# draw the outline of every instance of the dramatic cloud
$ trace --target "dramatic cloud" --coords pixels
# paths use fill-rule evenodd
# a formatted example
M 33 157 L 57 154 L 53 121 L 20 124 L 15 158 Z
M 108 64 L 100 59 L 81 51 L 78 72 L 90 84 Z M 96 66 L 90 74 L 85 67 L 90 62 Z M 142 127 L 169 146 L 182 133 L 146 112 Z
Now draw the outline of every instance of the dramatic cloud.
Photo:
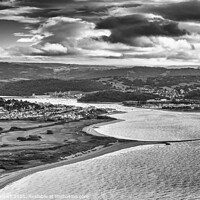
M 86 39 L 95 37 L 96 38 L 104 36 L 109 36 L 111 31 L 105 30 L 95 30 L 95 24 L 84 21 L 78 18 L 58 17 L 48 18 L 47 23 L 43 23 L 38 29 L 31 31 L 32 37 L 23 37 L 18 40 L 18 42 L 24 42 L 33 43 L 33 47 L 39 49 L 43 51 L 47 54 L 53 55 L 71 54 L 81 54 L 82 48 L 78 44 L 82 41 Z
M 103 63 L 128 65 L 134 63 L 143 65 L 146 63 L 186 63 L 199 63 L 200 59 L 200 0 L 116 0 L 32 0 L 0 0 L 0 57 L 18 60 L 31 60 L 60 61 L 92 63 L 105 64 Z
M 184 35 L 188 32 L 179 28 L 177 23 L 169 21 L 162 20 L 150 21 L 143 16 L 141 15 L 128 15 L 130 16 L 116 17 L 111 17 L 104 20 L 98 23 L 96 28 L 99 29 L 110 29 L 112 33 L 108 40 L 115 43 L 118 42 L 133 45 L 133 41 L 135 37 L 142 36 L 166 36 L 171 37 Z

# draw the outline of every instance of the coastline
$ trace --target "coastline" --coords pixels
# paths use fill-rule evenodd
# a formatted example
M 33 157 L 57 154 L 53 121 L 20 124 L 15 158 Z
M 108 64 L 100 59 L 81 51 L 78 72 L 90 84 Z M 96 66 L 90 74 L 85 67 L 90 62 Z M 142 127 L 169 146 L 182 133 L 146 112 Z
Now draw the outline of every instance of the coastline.
M 9 173 L 11 174 L 6 174 L 0 178 L 0 190 L 9 185 L 25 177 L 33 174 L 39 172 L 55 168 L 60 167 L 66 165 L 68 165 L 83 161 L 97 157 L 117 151 L 128 148 L 145 145 L 163 144 L 164 143 L 156 142 L 136 141 L 131 141 L 133 142 L 127 142 L 123 143 L 119 142 L 112 144 L 111 146 L 105 147 L 99 150 L 82 155 L 82 156 L 63 161 L 55 162 L 57 163 L 47 164 L 43 165 L 27 169 L 15 172 Z
M 80 162 L 90 159 L 92 159 L 107 154 L 124 149 L 139 146 L 148 145 L 163 144 L 162 142 L 144 141 L 139 141 L 129 140 L 131 141 L 118 142 L 114 143 L 109 146 L 101 148 L 95 151 L 91 151 L 85 154 L 83 154 L 77 157 L 71 158 L 67 160 L 59 161 L 55 163 L 47 164 L 26 169 L 14 172 L 8 173 L 10 174 L 5 174 L 0 177 L 0 190 L 9 185 L 23 178 L 31 175 L 35 173 L 55 168 Z M 95 126 L 96 128 L 100 126 L 116 123 L 123 121 L 124 120 L 117 119 L 116 120 L 108 122 L 99 123 L 84 127 L 82 130 L 88 134 L 100 137 L 110 137 L 105 135 L 98 133 L 95 129 L 94 131 Z M 120 138 L 115 138 L 118 139 Z
M 55 163 L 47 164 L 22 170 L 20 171 L 12 172 L 8 174 L 2 175 L 0 178 L 0 190 L 9 185 L 25 177 L 29 176 L 38 172 L 44 171 L 55 168 L 80 162 L 98 157 L 107 154 L 124 149 L 140 146 L 149 145 L 154 145 L 158 144 L 167 145 L 172 142 L 187 142 L 185 141 L 140 141 L 134 140 L 126 141 L 122 139 L 122 142 L 119 137 L 115 139 L 119 140 L 119 141 L 115 143 L 113 143 L 109 146 L 98 149 L 95 151 L 91 151 L 74 158 L 70 158 L 67 160 L 59 161 Z M 109 137 L 109 136 L 102 134 L 98 133 L 98 131 L 94 130 L 94 129 L 104 125 L 106 125 L 120 122 L 125 120 L 119 119 L 117 119 L 112 121 L 99 123 L 84 127 L 82 130 L 88 134 L 101 137 Z M 191 141 L 193 140 L 189 140 L 187 141 Z
M 147 145 L 164 144 L 166 144 L 161 141 L 140 141 L 134 140 L 126 141 L 122 139 L 122 141 L 114 143 L 109 146 L 98 149 L 97 150 L 88 152 L 77 157 L 70 158 L 66 160 L 59 161 L 54 163 L 47 164 L 26 169 L 14 172 L 8 173 L 10 174 L 5 174 L 0 177 L 0 190 L 9 185 L 27 176 L 29 176 L 35 173 L 59 167 L 72 164 L 101 156 L 117 151 L 128 148 L 132 148 L 133 147 Z M 87 134 L 96 136 L 101 137 L 109 137 L 109 136 L 102 134 L 95 130 L 95 128 L 97 128 L 101 126 L 107 125 L 120 122 L 125 120 L 119 119 L 115 119 L 115 120 L 107 122 L 103 122 L 84 127 L 82 131 L 87 133 Z M 120 138 L 116 138 L 116 140 L 120 140 Z
M 59 161 L 55 163 L 47 164 L 18 171 L 3 175 L 0 178 L 0 190 L 9 185 L 23 178 L 31 175 L 41 171 L 45 171 L 51 169 L 84 161 L 86 160 L 95 158 L 107 154 L 124 149 L 140 146 L 146 145 L 150 145 L 161 144 L 166 145 L 167 143 L 168 142 L 156 141 L 138 141 L 134 140 L 126 141 L 124 139 L 124 142 L 118 142 L 114 143 L 109 146 L 98 149 L 95 151 L 91 151 L 81 155 L 81 156 L 76 157 L 65 160 Z M 125 120 L 119 119 L 117 119 L 112 121 L 99 123 L 84 127 L 82 130 L 83 131 L 90 135 L 92 135 L 100 137 L 109 137 L 109 136 L 99 133 L 94 129 L 102 126 L 120 122 Z M 120 138 L 116 138 L 117 140 L 119 139 L 120 141 Z
M 75 163 L 90 159 L 110 153 L 123 149 L 132 147 L 145 144 L 142 142 L 134 142 L 136 141 L 131 142 L 127 141 L 128 142 L 118 142 L 112 143 L 108 146 L 103 147 L 99 149 L 91 150 L 88 152 L 84 154 L 77 156 L 76 157 L 74 153 L 71 158 L 68 158 L 65 160 L 58 161 L 54 163 L 44 164 L 45 165 L 35 166 L 27 169 L 23 169 L 19 171 L 16 171 L 5 174 L 0 175 L 0 190 L 8 185 L 12 184 L 14 182 L 32 174 L 54 168 L 60 167 L 64 165 L 74 164 Z M 100 126 L 112 123 L 116 123 L 124 120 L 117 120 L 117 119 L 110 122 L 105 122 L 92 125 L 88 127 L 83 127 L 83 131 L 88 133 L 90 135 L 105 137 L 109 137 L 108 136 L 101 134 L 97 134 L 97 133 L 94 129 L 95 126 Z M 114 113 L 110 113 L 111 116 Z M 93 132 L 91 131 L 94 130 Z
M 154 110 L 168 112 L 175 112 L 179 113 L 177 112 L 182 113 L 200 113 L 200 110 L 191 110 L 193 109 L 189 110 L 182 110 L 184 109 L 180 110 L 170 109 L 166 109 L 151 107 L 153 108 L 149 107 L 145 107 L 133 106 L 128 106 L 124 105 L 125 107 L 134 108 L 142 109 L 149 110 Z
M 95 130 L 95 128 L 99 128 L 101 126 L 112 124 L 124 121 L 126 120 L 118 119 L 116 119 L 112 121 L 99 123 L 84 127 L 82 130 L 82 131 L 87 133 L 87 134 L 96 136 L 101 137 L 109 137 L 109 136 L 102 134 Z

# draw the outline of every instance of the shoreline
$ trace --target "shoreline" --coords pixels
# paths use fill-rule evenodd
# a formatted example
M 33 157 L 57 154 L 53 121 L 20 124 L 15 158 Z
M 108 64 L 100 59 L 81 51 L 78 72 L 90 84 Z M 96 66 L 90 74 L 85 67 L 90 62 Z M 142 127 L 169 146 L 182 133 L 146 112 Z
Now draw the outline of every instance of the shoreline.
M 25 177 L 41 171 L 43 171 L 59 167 L 72 164 L 83 161 L 101 156 L 117 151 L 128 148 L 139 146 L 148 145 L 163 144 L 167 144 L 161 141 L 139 141 L 135 140 L 125 141 L 127 139 L 123 139 L 121 140 L 125 142 L 116 142 L 109 146 L 101 148 L 95 151 L 91 151 L 87 153 L 77 157 L 66 160 L 59 161 L 54 163 L 46 164 L 18 171 L 13 172 L 0 176 L 0 190 L 9 185 Z M 87 134 L 96 136 L 101 137 L 109 137 L 109 136 L 102 134 L 95 130 L 94 129 L 104 125 L 106 125 L 120 122 L 125 120 L 120 119 L 116 119 L 108 122 L 103 122 L 84 127 L 83 126 L 82 131 L 87 133 Z M 115 137 L 116 140 L 121 139 Z
M 102 134 L 95 130 L 95 128 L 99 128 L 101 126 L 112 124 L 124 121 L 126 120 L 118 119 L 116 119 L 112 121 L 99 123 L 84 127 L 82 130 L 84 132 L 90 135 L 101 137 L 110 137 L 110 136 Z M 113 137 L 116 139 L 121 139 L 119 138 Z
M 123 149 L 132 147 L 140 145 L 144 145 L 144 143 L 139 141 L 139 142 L 132 141 L 122 142 L 118 142 L 117 139 L 119 138 L 116 138 L 116 142 L 114 143 L 110 143 L 110 145 L 109 146 L 105 146 L 99 149 L 91 150 L 85 154 L 79 155 L 78 157 L 74 156 L 77 154 L 73 154 L 71 158 L 68 158 L 64 160 L 60 160 L 54 163 L 49 163 L 37 166 L 34 166 L 30 168 L 19 170 L 21 171 L 15 171 L 8 173 L 7 173 L 0 175 L 0 190 L 9 185 L 25 177 L 33 174 L 38 172 L 59 167 L 66 165 L 72 164 L 90 159 L 104 155 L 110 153 Z M 101 134 L 94 130 L 94 127 L 99 126 L 101 126 L 122 121 L 124 120 L 116 119 L 112 118 L 114 119 L 111 121 L 94 124 L 82 128 L 82 131 L 89 135 L 91 135 L 101 137 L 106 137 L 110 137 L 102 134 Z M 111 115 L 113 114 L 112 112 Z
M 146 107 L 132 106 L 127 106 L 123 105 L 124 107 L 135 108 L 139 109 L 152 110 L 160 111 L 171 112 L 175 112 L 179 113 L 177 112 L 184 113 L 200 113 L 200 110 L 191 110 L 193 109 L 189 110 L 180 110 L 168 109 L 156 108 Z
M 177 141 L 141 141 L 133 140 L 121 139 L 121 141 L 116 141 L 118 142 L 113 143 L 109 146 L 98 149 L 94 151 L 91 151 L 74 158 L 69 158 L 68 160 L 64 160 L 53 163 L 38 166 L 6 174 L 3 174 L 0 178 L 0 190 L 13 183 L 19 180 L 36 173 L 39 172 L 44 171 L 55 168 L 80 162 L 91 159 L 121 150 L 139 146 L 150 145 L 162 144 L 163 145 L 169 145 L 169 143 L 184 142 L 194 141 L 193 140 Z M 82 131 L 86 132 L 87 134 L 102 137 L 110 137 L 108 136 L 103 134 L 97 133 L 99 132 L 93 129 L 100 127 L 98 126 L 101 126 L 116 123 L 123 121 L 125 121 L 121 119 L 117 119 L 112 121 L 107 122 L 103 122 L 84 127 Z M 120 138 L 115 138 L 116 140 L 120 140 Z
M 30 168 L 6 174 L 3 174 L 0 178 L 0 190 L 13 183 L 28 176 L 29 176 L 38 172 L 44 171 L 55 168 L 80 162 L 91 159 L 111 153 L 124 149 L 140 146 L 146 145 L 150 145 L 161 144 L 165 145 L 163 142 L 157 141 L 156 142 L 152 141 L 133 141 L 135 140 L 125 141 L 124 139 L 124 142 L 116 142 L 110 145 L 111 146 L 104 147 L 94 151 L 91 151 L 85 154 L 83 154 L 77 157 L 71 158 L 67 160 L 64 160 L 53 163 L 43 165 Z M 83 131 L 90 135 L 92 135 L 100 137 L 109 137 L 109 136 L 102 134 L 101 134 L 94 130 L 95 127 L 116 123 L 120 122 L 125 120 L 123 120 L 117 119 L 112 121 L 99 123 L 84 127 L 82 130 Z M 121 138 L 116 138 L 116 140 L 120 139 Z
M 163 145 L 168 145 L 168 142 L 173 142 L 171 141 L 142 141 L 132 140 L 128 141 L 127 139 L 120 139 L 125 141 L 123 142 L 118 142 L 114 143 L 109 146 L 101 148 L 95 151 L 91 151 L 87 153 L 77 157 L 73 158 L 69 158 L 68 160 L 64 160 L 53 163 L 38 166 L 6 174 L 3 174 L 0 178 L 0 190 L 13 183 L 19 180 L 36 173 L 39 172 L 44 171 L 55 168 L 80 162 L 91 159 L 121 150 L 139 146 L 150 145 L 162 144 Z M 109 136 L 102 134 L 95 130 L 95 128 L 102 126 L 120 122 L 125 121 L 121 119 L 115 119 L 115 120 L 107 122 L 103 122 L 84 127 L 82 130 L 83 131 L 90 135 L 92 135 L 100 137 L 109 137 Z M 113 137 L 117 140 L 121 138 L 119 138 Z M 181 141 L 175 141 L 178 142 L 183 142 Z
M 121 143 L 123 142 L 117 142 L 111 145 L 112 146 L 105 147 L 99 150 L 82 155 L 80 157 L 76 157 L 68 160 L 60 161 L 55 163 L 47 164 L 31 168 L 14 172 L 12 172 L 9 174 L 2 175 L 2 177 L 0 177 L 0 190 L 9 185 L 23 178 L 31 175 L 35 173 L 51 169 L 63 166 L 72 164 L 101 156 L 117 151 L 128 148 L 139 146 L 147 145 L 164 144 L 160 142 L 136 141 L 128 142 Z

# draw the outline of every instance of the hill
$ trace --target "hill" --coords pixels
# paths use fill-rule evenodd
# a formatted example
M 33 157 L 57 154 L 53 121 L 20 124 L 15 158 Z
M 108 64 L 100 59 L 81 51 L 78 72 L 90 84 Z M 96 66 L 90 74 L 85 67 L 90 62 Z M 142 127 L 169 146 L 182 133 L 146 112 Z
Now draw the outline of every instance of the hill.
M 146 101 L 150 99 L 158 98 L 159 97 L 158 95 L 150 94 L 141 93 L 131 92 L 125 92 L 117 91 L 111 90 L 113 91 L 101 91 L 96 93 L 90 94 L 88 94 L 80 99 L 78 100 L 81 102 L 115 102 L 132 101 Z
M 6 63 L 0 62 L 0 83 L 23 80 L 49 79 L 59 79 L 63 80 L 78 79 L 90 79 L 106 77 L 114 77 L 112 76 L 121 77 L 129 77 L 137 79 L 145 79 L 149 77 L 166 76 L 200 76 L 200 69 L 188 68 L 175 69 L 175 68 L 172 69 L 160 67 L 140 67 L 136 66 L 132 67 L 121 68 L 113 66 L 103 66 L 81 65 L 60 64 L 54 63 Z
M 67 80 L 49 79 L 41 79 L 37 80 L 28 80 L 13 82 L 8 83 L 4 85 L 0 88 L 0 95 L 3 96 L 29 96 L 33 94 L 34 93 L 38 95 L 42 95 L 49 92 L 62 91 L 60 92 L 71 91 L 77 91 L 88 92 L 105 90 L 110 88 L 110 85 L 106 84 L 93 80 L 73 80 L 65 81 Z

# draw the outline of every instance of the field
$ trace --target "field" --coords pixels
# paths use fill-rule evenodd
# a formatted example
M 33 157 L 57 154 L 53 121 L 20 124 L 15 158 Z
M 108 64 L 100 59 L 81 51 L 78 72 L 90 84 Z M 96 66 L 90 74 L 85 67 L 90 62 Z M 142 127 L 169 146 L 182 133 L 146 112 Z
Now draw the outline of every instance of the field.
M 84 142 L 84 137 L 79 136 L 75 134 L 76 130 L 75 126 L 79 123 L 78 122 L 70 123 L 58 124 L 58 125 L 54 123 L 39 123 L 31 122 L 16 121 L 12 122 L 2 122 L 1 121 L 0 126 L 9 132 L 3 133 L 1 134 L 0 139 L 0 145 L 4 145 L 27 146 L 37 144 L 52 144 L 68 142 L 83 140 Z M 40 137 L 41 137 L 41 139 L 37 141 L 20 141 L 16 139 L 19 137 L 27 137 L 31 135 L 34 135 Z M 16 131 L 9 131 L 11 127 L 17 127 L 20 129 Z M 49 130 L 50 134 L 47 133 Z

